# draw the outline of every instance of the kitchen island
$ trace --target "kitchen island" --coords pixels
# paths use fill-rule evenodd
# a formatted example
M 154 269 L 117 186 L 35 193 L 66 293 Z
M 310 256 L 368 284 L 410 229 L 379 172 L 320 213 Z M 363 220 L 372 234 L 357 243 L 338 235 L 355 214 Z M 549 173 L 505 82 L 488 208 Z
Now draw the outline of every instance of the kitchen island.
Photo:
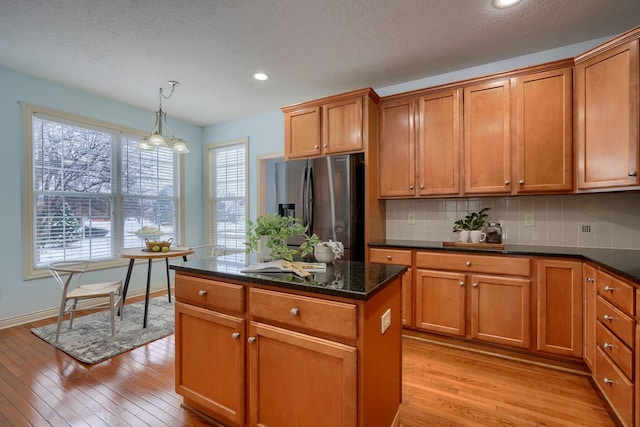
M 183 396 L 185 405 L 229 426 L 398 426 L 398 409 L 401 399 L 401 277 L 407 267 L 369 263 L 338 261 L 324 272 L 301 278 L 291 273 L 243 273 L 244 255 L 190 261 L 171 266 L 175 270 L 176 328 L 176 392 Z

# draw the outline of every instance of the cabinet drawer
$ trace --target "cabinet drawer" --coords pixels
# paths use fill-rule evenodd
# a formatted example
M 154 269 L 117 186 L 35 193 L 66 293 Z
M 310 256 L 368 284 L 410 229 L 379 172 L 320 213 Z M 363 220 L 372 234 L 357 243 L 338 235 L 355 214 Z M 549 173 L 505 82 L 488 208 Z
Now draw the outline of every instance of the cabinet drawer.
M 640 289 L 636 289 L 636 300 L 635 315 L 638 322 L 640 322 Z
M 599 347 L 603 350 L 625 375 L 629 378 L 633 378 L 633 351 L 628 347 L 604 326 L 600 322 L 596 322 L 596 340 Z
M 634 287 L 608 274 L 598 270 L 596 282 L 598 293 L 618 308 L 630 316 L 634 316 Z
M 244 286 L 214 280 L 176 274 L 175 283 L 175 296 L 176 300 L 198 306 L 227 312 L 244 313 L 245 309 L 245 290 Z
M 632 417 L 633 411 L 633 385 L 611 361 L 604 353 L 601 348 L 597 348 L 596 359 L 596 381 L 599 387 L 605 395 L 617 413 L 622 419 L 626 425 L 630 426 L 634 423 Z
M 374 263 L 391 264 L 409 266 L 411 266 L 411 251 L 407 250 L 384 249 L 370 248 L 370 262 Z
M 357 335 L 357 312 L 356 305 L 277 292 L 253 288 L 249 292 L 249 312 L 251 316 L 258 317 L 267 321 L 271 320 L 285 325 L 298 327 L 349 339 L 355 339 Z
M 449 254 L 430 252 L 416 252 L 416 264 L 417 268 L 463 271 L 517 276 L 531 276 L 531 261 L 529 258 L 467 254 Z
M 596 306 L 596 311 L 597 319 L 608 329 L 612 332 L 627 345 L 632 349 L 634 345 L 633 343 L 635 320 L 622 312 L 598 295 Z

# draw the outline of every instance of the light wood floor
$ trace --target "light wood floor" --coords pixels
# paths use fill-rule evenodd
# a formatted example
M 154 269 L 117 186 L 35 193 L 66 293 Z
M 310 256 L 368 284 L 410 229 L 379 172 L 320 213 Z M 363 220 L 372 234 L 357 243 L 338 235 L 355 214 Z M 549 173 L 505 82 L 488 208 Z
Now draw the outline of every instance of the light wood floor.
M 0 330 L 0 426 L 169 426 L 208 426 L 213 425 L 180 406 L 181 398 L 174 391 L 174 335 L 161 339 L 93 366 L 80 363 L 30 333 L 30 328 L 53 323 L 53 319 Z M 420 341 L 413 338 L 405 338 L 403 345 L 403 402 L 401 408 L 401 418 L 404 427 L 438 426 L 611 426 L 615 425 L 586 377 Z

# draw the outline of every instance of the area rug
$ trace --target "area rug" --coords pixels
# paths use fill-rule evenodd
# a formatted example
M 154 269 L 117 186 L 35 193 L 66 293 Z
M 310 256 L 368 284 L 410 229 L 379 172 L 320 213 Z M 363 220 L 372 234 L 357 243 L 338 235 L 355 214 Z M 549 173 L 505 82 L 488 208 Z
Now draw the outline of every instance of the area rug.
M 69 320 L 63 322 L 58 343 L 54 344 L 56 328 L 56 324 L 31 329 L 32 333 L 78 360 L 87 364 L 95 364 L 132 349 L 169 335 L 174 332 L 174 306 L 166 296 L 149 299 L 147 328 L 143 328 L 144 301 L 125 305 L 123 320 L 116 316 L 115 325 L 115 335 L 111 337 L 110 315 L 108 310 L 84 316 L 76 316 L 73 323 L 73 328 L 69 330 Z

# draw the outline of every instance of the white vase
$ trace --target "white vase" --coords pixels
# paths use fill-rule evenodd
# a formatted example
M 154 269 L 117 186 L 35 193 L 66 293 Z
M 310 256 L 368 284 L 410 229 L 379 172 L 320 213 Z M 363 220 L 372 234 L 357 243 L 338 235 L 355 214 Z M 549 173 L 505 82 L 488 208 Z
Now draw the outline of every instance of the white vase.
M 327 263 L 331 263 L 334 261 L 335 257 L 331 248 L 327 246 L 315 246 L 314 251 L 315 258 L 319 262 Z
M 257 251 L 259 261 L 262 262 L 267 262 L 272 260 L 271 254 L 272 250 L 271 249 L 267 247 L 267 236 L 261 236 L 258 243 L 258 253 Z
M 460 233 L 460 242 L 465 243 L 467 243 L 469 239 L 470 235 L 470 230 L 461 230 Z

